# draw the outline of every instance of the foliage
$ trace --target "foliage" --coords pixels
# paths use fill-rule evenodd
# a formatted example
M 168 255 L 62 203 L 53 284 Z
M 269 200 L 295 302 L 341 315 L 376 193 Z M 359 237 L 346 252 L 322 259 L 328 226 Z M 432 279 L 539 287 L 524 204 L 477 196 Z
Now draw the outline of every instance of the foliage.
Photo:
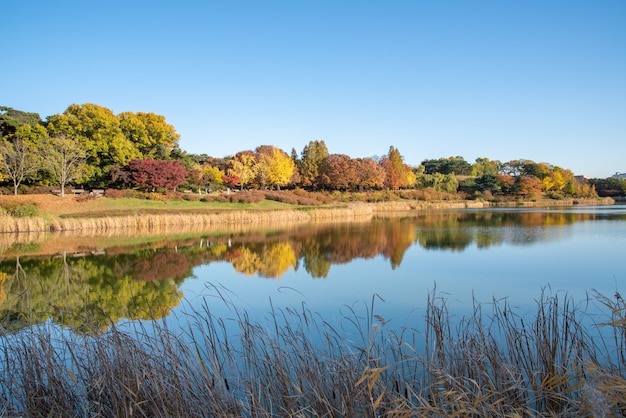
M 594 187 L 598 195 L 604 197 L 615 197 L 622 196 L 626 195 L 626 179 L 618 178 L 611 177 L 606 179 L 590 179 L 589 182 L 592 187 Z
M 403 159 L 399 151 L 391 145 L 388 155 L 382 159 L 380 163 L 386 174 L 385 185 L 394 190 L 406 187 L 411 186 L 415 183 L 416 178 L 410 167 L 404 164 Z
M 185 181 L 186 171 L 182 164 L 176 161 L 167 161 L 147 159 L 145 160 L 134 160 L 130 162 L 128 166 L 130 174 L 131 180 L 134 184 L 143 187 L 147 190 L 152 190 L 161 188 L 170 189 L 175 189 Z
M 148 112 L 125 112 L 115 115 L 110 109 L 90 103 L 80 105 L 72 104 L 61 114 L 49 116 L 43 123 L 37 114 L 25 112 L 6 107 L 0 107 L 0 130 L 4 141 L 0 147 L 5 186 L 11 181 L 15 194 L 21 185 L 47 186 L 60 180 L 48 172 L 32 170 L 32 160 L 37 159 L 39 145 L 47 137 L 60 137 L 73 138 L 85 153 L 81 173 L 70 180 L 89 187 L 105 188 L 131 186 L 131 177 L 128 167 L 132 160 L 177 161 L 187 170 L 185 182 L 178 184 L 197 189 L 216 189 L 224 186 L 232 188 L 276 189 L 296 187 L 309 190 L 370 191 L 388 188 L 395 190 L 414 188 L 432 188 L 443 193 L 459 193 L 458 198 L 469 196 L 494 197 L 498 199 L 539 199 L 543 193 L 555 197 L 595 197 L 598 184 L 604 195 L 620 195 L 619 186 L 581 181 L 569 170 L 546 163 L 538 163 L 524 159 L 502 162 L 482 157 L 470 164 L 460 156 L 425 160 L 418 167 L 410 167 L 404 163 L 399 150 L 391 146 L 387 155 L 380 160 L 369 158 L 352 158 L 348 155 L 330 154 L 324 140 L 310 141 L 303 149 L 299 157 L 294 148 L 290 155 L 278 148 L 270 145 L 259 146 L 253 151 L 240 151 L 233 157 L 218 158 L 203 154 L 190 154 L 180 149 L 178 143 L 180 136 L 172 125 L 168 124 L 163 116 Z M 142 178 L 141 187 L 151 188 Z M 537 180 L 541 185 L 541 191 L 537 187 Z
M 283 186 L 287 185 L 291 179 L 295 168 L 295 164 L 291 157 L 281 150 L 275 147 L 269 147 L 272 149 L 265 149 L 261 146 L 257 150 L 257 162 L 256 167 L 257 177 L 260 186 L 263 190 L 267 186 L 279 188 Z
M 63 114 L 50 116 L 48 120 L 47 128 L 51 136 L 65 135 L 76 139 L 77 143 L 86 151 L 87 171 L 87 180 L 96 182 L 104 180 L 108 175 L 112 167 L 117 166 L 124 167 L 130 160 L 140 158 L 141 154 L 132 142 L 124 134 L 121 128 L 119 119 L 115 116 L 111 110 L 104 107 L 88 103 L 83 105 L 74 104 L 68 107 Z
M 0 139 L 3 137 L 9 137 L 14 135 L 19 127 L 26 125 L 34 126 L 43 124 L 42 123 L 40 116 L 36 113 L 20 111 L 6 106 L 0 106 Z
M 29 217 L 34 217 L 39 215 L 39 210 L 37 206 L 32 204 L 24 204 L 16 206 L 10 210 L 10 215 L 14 217 L 20 218 Z
M 301 177 L 301 185 L 306 188 L 319 188 L 322 184 L 320 177 L 326 163 L 329 153 L 325 142 L 316 140 L 317 141 L 310 141 L 304 148 L 301 154 L 301 158 L 298 162 L 297 166 Z
M 229 177 L 225 183 L 229 184 L 232 187 L 239 185 L 242 189 L 248 185 L 254 180 L 257 174 L 256 159 L 256 155 L 251 151 L 244 151 L 238 153 L 229 161 L 226 173 Z
M 164 116 L 158 115 L 151 113 L 139 112 L 135 113 L 131 112 L 124 112 L 118 115 L 121 129 L 127 139 L 131 141 L 144 158 L 161 159 L 166 159 L 170 157 L 170 153 L 177 147 L 180 136 L 172 125 L 167 124 Z
M 470 175 L 473 169 L 472 165 L 467 162 L 463 157 L 459 156 L 455 157 L 432 159 L 422 161 L 421 164 L 425 169 L 425 174 L 433 174 L 435 173 L 461 175 Z M 486 162 L 481 160 L 482 165 Z

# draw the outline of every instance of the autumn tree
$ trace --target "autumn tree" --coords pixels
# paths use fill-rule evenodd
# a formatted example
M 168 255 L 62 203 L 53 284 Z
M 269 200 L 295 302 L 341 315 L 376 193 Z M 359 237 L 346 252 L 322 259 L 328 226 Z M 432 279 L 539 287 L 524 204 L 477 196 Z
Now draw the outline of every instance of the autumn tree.
M 394 190 L 401 188 L 410 186 L 414 184 L 416 180 L 416 178 L 410 167 L 405 164 L 399 150 L 391 146 L 388 155 L 382 159 L 380 163 L 386 174 L 385 185 Z
M 348 190 L 354 187 L 359 182 L 359 177 L 352 159 L 348 155 L 342 154 L 332 154 L 327 157 L 321 173 L 321 183 L 328 188 L 338 190 Z
M 271 149 L 266 152 L 259 152 L 257 158 L 257 177 L 261 174 L 263 175 L 263 187 L 265 185 L 279 189 L 283 186 L 289 184 L 295 169 L 295 164 L 289 155 L 280 149 L 272 146 Z
M 302 151 L 298 166 L 301 178 L 301 185 L 306 188 L 317 188 L 320 184 L 320 175 L 324 165 L 329 155 L 327 147 L 324 141 L 315 140 L 306 145 Z
M 371 189 L 381 189 L 384 187 L 386 174 L 384 169 L 372 158 L 360 158 L 353 160 L 353 162 L 357 176 L 357 188 L 368 190 Z
M 202 166 L 201 175 L 201 179 L 204 186 L 209 188 L 214 185 L 219 185 L 223 184 L 224 172 L 217 167 L 209 165 L 210 164 L 206 164 Z
M 40 168 L 40 163 L 36 149 L 37 144 L 46 138 L 47 133 L 44 127 L 40 125 L 35 125 L 23 124 L 17 128 L 15 134 L 10 138 L 1 139 L 0 146 L 0 153 L 2 172 L 12 181 L 13 185 L 14 195 L 18 195 L 18 189 L 22 181 Z
M 232 187 L 238 184 L 242 189 L 250 184 L 250 183 L 256 176 L 256 155 L 250 150 L 237 153 L 233 158 L 229 160 L 225 174 L 232 180 L 237 179 L 237 182 L 228 181 L 227 183 Z
M 255 148 L 255 160 L 253 164 L 253 169 L 255 176 L 254 181 L 257 187 L 261 189 L 276 187 L 278 189 L 283 186 L 289 184 L 295 171 L 295 163 L 289 155 L 280 149 L 269 145 L 263 145 Z
M 535 177 L 527 176 L 520 176 L 516 178 L 515 185 L 515 189 L 516 195 L 525 199 L 536 199 L 541 196 L 542 188 L 542 182 Z
M 146 159 L 144 160 L 132 160 L 128 166 L 132 181 L 136 185 L 144 187 L 149 190 L 154 190 L 160 188 L 171 189 L 175 189 L 180 185 L 184 183 L 186 176 L 186 169 L 179 161 Z
M 80 179 L 84 176 L 86 169 L 86 152 L 78 139 L 68 135 L 60 133 L 46 138 L 41 145 L 39 149 L 42 163 L 47 172 L 49 172 L 54 180 L 59 184 L 62 198 L 65 194 L 65 186 L 71 182 Z

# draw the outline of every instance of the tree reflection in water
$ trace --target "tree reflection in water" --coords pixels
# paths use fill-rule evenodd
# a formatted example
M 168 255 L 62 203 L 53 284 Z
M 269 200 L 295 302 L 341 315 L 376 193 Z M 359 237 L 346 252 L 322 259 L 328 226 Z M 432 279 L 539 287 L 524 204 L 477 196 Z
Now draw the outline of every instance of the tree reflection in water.
M 147 234 L 143 239 L 128 239 L 126 244 L 120 237 L 68 237 L 52 234 L 38 234 L 30 241 L 23 235 L 2 237 L 0 269 L 0 323 L 6 330 L 13 330 L 49 319 L 78 331 L 89 333 L 101 333 L 119 319 L 157 319 L 167 316 L 183 297 L 179 288 L 183 281 L 193 276 L 193 267 L 218 261 L 228 261 L 240 274 L 279 279 L 286 271 L 304 269 L 311 278 L 326 278 L 333 265 L 382 256 L 394 268 L 400 266 L 407 250 L 415 244 L 429 250 L 462 251 L 472 245 L 484 248 L 508 242 L 522 246 L 555 238 L 554 228 L 604 216 L 608 219 L 624 219 L 624 214 L 604 215 L 593 212 L 533 210 L 478 210 L 474 211 L 445 211 L 396 216 L 390 219 L 377 218 L 345 223 L 314 223 L 273 227 L 269 229 L 251 228 L 228 231 L 208 231 L 172 237 L 166 234 L 156 238 Z

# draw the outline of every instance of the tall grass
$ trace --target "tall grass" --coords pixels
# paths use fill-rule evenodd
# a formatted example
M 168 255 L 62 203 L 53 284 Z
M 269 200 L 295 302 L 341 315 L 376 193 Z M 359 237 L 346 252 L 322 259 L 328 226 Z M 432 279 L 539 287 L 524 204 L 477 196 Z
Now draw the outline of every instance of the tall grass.
M 134 323 L 131 327 L 112 324 L 109 331 L 97 337 L 77 336 L 49 324 L 2 337 L 0 374 L 0 416 L 143 417 L 346 417 L 360 416 L 401 417 L 426 416 L 622 416 L 626 413 L 625 308 L 622 298 L 596 297 L 606 307 L 607 317 L 602 326 L 613 333 L 611 341 L 599 341 L 584 325 L 586 312 L 566 296 L 540 295 L 534 316 L 524 317 L 504 301 L 494 301 L 490 311 L 477 303 L 471 316 L 455 320 L 448 311 L 447 301 L 430 295 L 423 329 L 389 330 L 385 319 L 375 314 L 375 298 L 361 310 L 352 307 L 339 325 L 332 325 L 304 305 L 298 308 L 272 309 L 266 320 L 254 320 L 222 297 L 232 314 L 229 318 L 214 316 L 207 300 L 200 309 L 177 319 L 187 325 L 171 330 L 167 321 Z

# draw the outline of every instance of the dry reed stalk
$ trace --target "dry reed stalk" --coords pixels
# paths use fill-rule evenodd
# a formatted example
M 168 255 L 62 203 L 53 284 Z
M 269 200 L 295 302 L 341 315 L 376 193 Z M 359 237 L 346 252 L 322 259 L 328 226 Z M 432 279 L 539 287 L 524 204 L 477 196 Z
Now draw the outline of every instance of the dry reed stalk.
M 49 324 L 0 337 L 0 412 L 5 416 L 128 416 L 149 417 L 211 416 L 220 417 L 237 416 L 262 417 L 291 416 L 331 417 L 342 416 L 375 416 L 386 417 L 433 416 L 621 416 L 625 413 L 626 373 L 617 356 L 599 357 L 594 339 L 582 329 L 579 308 L 567 297 L 541 295 L 534 318 L 521 317 L 505 302 L 495 301 L 490 315 L 477 303 L 472 316 L 453 322 L 444 299 L 429 296 L 425 334 L 409 328 L 387 332 L 385 319 L 375 314 L 376 297 L 362 309 L 349 306 L 339 326 L 332 326 L 306 307 L 278 309 L 272 306 L 267 319 L 254 321 L 230 301 L 226 289 L 214 288 L 215 298 L 176 320 L 184 327 L 179 331 L 171 331 L 167 320 L 139 322 L 122 326 L 113 324 L 107 332 L 95 337 L 73 335 Z M 224 303 L 231 313 L 230 317 L 213 316 L 211 308 L 215 302 Z M 425 338 L 427 349 L 421 354 L 416 342 Z

